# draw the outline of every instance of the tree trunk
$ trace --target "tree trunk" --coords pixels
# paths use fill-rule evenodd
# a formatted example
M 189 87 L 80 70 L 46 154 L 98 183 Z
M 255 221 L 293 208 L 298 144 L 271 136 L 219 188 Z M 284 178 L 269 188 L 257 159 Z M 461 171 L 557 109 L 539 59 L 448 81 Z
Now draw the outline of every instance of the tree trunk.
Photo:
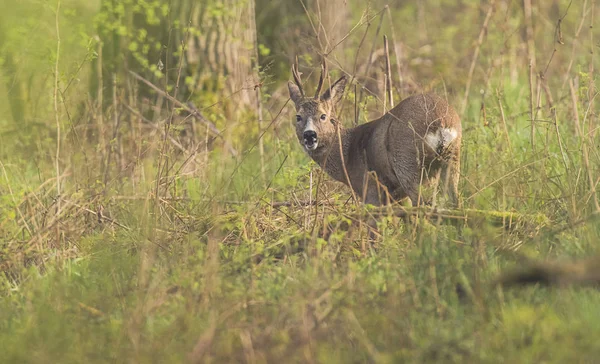
M 97 98 L 98 80 L 111 80 L 113 73 L 117 73 L 119 80 L 123 81 L 129 71 L 133 71 L 161 87 L 173 86 L 179 78 L 178 99 L 187 100 L 192 94 L 201 96 L 202 92 L 210 92 L 229 97 L 236 108 L 255 107 L 256 103 L 253 86 L 258 83 L 253 60 L 256 55 L 253 22 L 254 0 L 209 0 L 205 1 L 179 0 L 171 1 L 168 8 L 139 0 L 125 6 L 125 11 L 115 10 L 122 2 L 115 0 L 103 0 L 102 11 L 106 20 L 98 30 L 102 43 L 102 59 L 94 62 L 102 62 L 102 77 L 96 72 L 92 75 L 91 94 Z M 111 105 L 111 92 L 104 87 L 104 106 Z M 140 90 L 140 97 L 149 96 L 149 90 Z M 181 60 L 180 48 L 185 43 L 185 51 Z
M 256 42 L 254 34 L 254 0 L 216 0 L 212 2 L 202 2 L 194 8 L 191 20 L 192 27 L 200 30 L 198 35 L 188 37 L 186 52 L 187 63 L 194 82 L 192 87 L 200 89 L 208 88 L 216 92 L 223 91 L 227 96 L 231 96 L 237 106 L 256 107 L 256 101 L 253 86 L 259 83 L 255 68 Z

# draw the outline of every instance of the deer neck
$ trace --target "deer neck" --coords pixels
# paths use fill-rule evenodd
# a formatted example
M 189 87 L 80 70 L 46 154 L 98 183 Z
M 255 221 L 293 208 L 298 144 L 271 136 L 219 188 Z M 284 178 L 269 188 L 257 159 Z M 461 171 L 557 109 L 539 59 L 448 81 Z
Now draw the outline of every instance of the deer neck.
M 324 148 L 316 153 L 311 154 L 312 159 L 329 175 L 336 180 L 347 184 L 347 178 L 344 169 L 344 165 L 348 170 L 350 146 L 352 143 L 354 129 L 348 129 L 340 127 L 339 136 L 335 134 L 333 141 L 329 146 Z

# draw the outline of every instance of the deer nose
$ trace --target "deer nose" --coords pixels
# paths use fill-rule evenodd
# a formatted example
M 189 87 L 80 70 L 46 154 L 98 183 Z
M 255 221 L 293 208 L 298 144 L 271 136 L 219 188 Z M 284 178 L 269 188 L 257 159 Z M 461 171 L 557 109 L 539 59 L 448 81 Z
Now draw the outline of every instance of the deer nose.
M 317 133 L 313 130 L 305 130 L 303 134 L 304 144 L 307 149 L 311 150 L 316 149 L 317 145 Z
M 312 144 L 313 143 L 317 140 L 317 133 L 313 130 L 307 130 L 309 131 L 305 131 L 303 134 L 304 141 Z

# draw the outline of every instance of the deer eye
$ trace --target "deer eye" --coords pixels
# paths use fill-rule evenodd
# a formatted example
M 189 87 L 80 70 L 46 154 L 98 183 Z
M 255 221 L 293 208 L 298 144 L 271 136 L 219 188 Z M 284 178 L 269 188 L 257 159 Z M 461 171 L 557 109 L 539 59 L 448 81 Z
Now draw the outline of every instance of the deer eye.
M 322 114 L 320 117 L 320 118 L 322 121 L 326 120 L 327 117 L 326 114 Z
M 297 122 L 301 122 L 302 121 L 302 117 L 300 115 L 296 115 L 296 118 Z

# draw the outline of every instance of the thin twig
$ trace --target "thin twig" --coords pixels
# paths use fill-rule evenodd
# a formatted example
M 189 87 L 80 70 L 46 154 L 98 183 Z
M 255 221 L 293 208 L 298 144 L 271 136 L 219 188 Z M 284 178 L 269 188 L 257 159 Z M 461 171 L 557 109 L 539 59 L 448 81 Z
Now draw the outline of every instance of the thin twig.
M 530 132 L 530 141 L 532 150 L 535 150 L 535 117 L 534 96 L 537 92 L 534 92 L 534 76 L 536 69 L 536 64 L 535 47 L 532 22 L 532 7 L 531 0 L 523 0 L 523 8 L 525 21 L 527 52 L 529 60 L 529 93 L 530 121 L 531 125 Z
M 600 205 L 597 196 L 596 189 L 593 176 L 592 175 L 592 170 L 590 166 L 589 157 L 587 146 L 587 141 L 581 129 L 581 124 L 578 109 L 578 103 L 579 105 L 577 94 L 573 84 L 572 79 L 570 83 L 569 83 L 573 106 L 573 110 L 576 128 L 576 132 L 579 139 L 582 151 L 582 160 L 586 169 L 588 180 L 590 187 L 591 194 L 593 198 L 594 205 L 596 212 L 600 211 Z
M 54 110 L 56 126 L 56 144 L 55 167 L 57 179 L 56 180 L 56 185 L 58 201 L 57 206 L 57 214 L 59 214 L 61 210 L 60 196 L 61 192 L 60 165 L 59 159 L 60 157 L 61 137 L 61 132 L 60 119 L 58 107 L 58 98 L 59 70 L 60 50 L 61 40 L 60 36 L 59 19 L 61 2 L 58 0 L 55 12 L 55 22 L 57 42 L 56 46 L 56 50 L 54 86 Z M 57 239 L 60 239 L 60 227 L 57 223 Z
M 254 51 L 254 68 L 258 80 L 256 84 L 260 85 L 260 71 L 258 47 L 257 29 L 255 15 L 255 0 L 249 0 L 249 6 L 250 8 L 247 14 L 250 24 L 250 30 L 252 34 L 252 40 Z M 263 127 L 263 106 L 261 90 L 261 86 L 255 86 L 256 100 L 257 106 L 258 128 L 259 132 Z M 264 141 L 262 137 L 259 140 L 259 150 L 261 173 L 262 182 L 264 183 L 265 179 L 265 170 Z
M 373 54 L 375 50 L 376 42 L 373 42 L 373 44 L 369 55 L 367 64 L 364 76 L 367 78 L 373 61 Z M 379 35 L 383 21 L 384 16 L 385 14 L 384 9 L 380 11 L 381 14 L 378 26 L 376 30 L 375 37 L 375 39 L 377 39 Z M 361 104 L 363 99 L 364 93 L 364 87 L 361 87 L 361 90 L 359 98 L 359 104 Z
M 583 28 L 588 11 L 587 4 L 588 0 L 584 0 L 583 3 L 582 11 L 580 19 L 581 19 L 576 31 L 573 37 L 572 44 L 571 55 L 570 59 L 569 64 L 565 73 L 564 72 L 565 77 L 561 86 L 561 89 L 564 89 L 566 85 L 569 81 L 571 76 L 571 69 L 573 65 L 578 41 L 577 41 Z
M 29 235 L 33 237 L 33 235 L 32 231 L 29 226 L 17 202 L 11 187 L 11 184 L 9 179 L 4 165 L 0 159 L 0 167 L 2 168 L 3 172 L 7 185 L 8 190 L 12 200 L 15 208 L 18 213 L 25 228 L 29 234 Z
M 389 102 L 389 109 L 392 109 L 394 107 L 392 87 L 392 80 L 391 67 L 389 55 L 388 40 L 386 35 L 383 36 L 384 42 L 384 47 L 386 66 L 386 88 L 388 96 Z M 385 100 L 384 103 L 384 112 L 386 112 L 385 107 Z
M 342 38 L 339 42 L 332 46 L 332 47 L 328 53 L 331 53 L 336 47 L 344 42 L 354 31 L 360 27 L 365 24 L 367 24 L 367 28 L 365 31 L 365 36 L 371 24 L 370 22 L 378 16 L 385 9 L 382 9 L 369 18 L 366 18 L 366 15 L 362 14 L 360 21 Z M 364 41 L 364 37 L 363 35 L 363 39 Z M 359 48 L 360 50 L 360 45 Z
M 461 114 L 464 114 L 466 108 L 471 85 L 475 67 L 479 56 L 480 50 L 486 35 L 489 22 L 491 18 L 495 8 L 495 0 L 491 0 L 489 6 L 488 10 L 480 31 L 475 49 L 472 58 L 471 63 L 468 74 L 466 84 L 465 91 L 461 108 Z
M 97 143 L 99 144 L 100 158 L 99 158 L 102 163 L 104 162 L 105 150 L 106 144 L 104 132 L 104 106 L 103 95 L 104 91 L 103 62 L 103 42 L 99 37 L 97 47 L 97 52 L 96 71 L 98 79 L 98 86 L 96 92 L 97 93 L 96 98 L 97 103 L 96 118 L 97 135 L 98 137 Z M 101 165 L 100 171 L 107 166 Z
M 402 71 L 400 64 L 401 60 L 398 49 L 396 37 L 394 27 L 394 22 L 392 18 L 391 11 L 388 4 L 387 6 L 386 4 L 385 9 L 387 13 L 391 31 L 392 41 L 393 48 L 396 59 L 396 65 L 398 76 L 400 93 L 400 99 L 402 96 L 404 85 L 404 81 Z
M 499 92 L 496 88 L 496 95 L 498 104 L 500 111 L 501 119 L 505 136 L 509 150 L 510 155 L 512 156 L 512 148 L 509 135 L 508 132 L 506 120 L 504 110 L 500 96 Z
M 543 158 L 524 164 L 509 172 L 489 183 L 485 186 L 481 188 L 480 188 L 470 196 L 463 201 L 466 202 L 470 200 L 488 188 L 494 185 L 504 179 L 525 168 L 533 165 L 540 162 L 548 157 L 548 156 L 543 157 Z
M 238 154 L 236 150 L 229 144 L 222 134 L 216 127 L 213 123 L 206 119 L 191 102 L 185 104 L 169 95 L 149 81 L 144 78 L 138 74 L 130 70 L 129 73 L 137 79 L 145 84 L 161 95 L 165 97 L 171 101 L 177 106 L 182 108 L 193 116 L 194 118 L 207 126 L 211 133 L 223 140 L 225 143 L 226 147 L 232 155 L 237 156 Z

